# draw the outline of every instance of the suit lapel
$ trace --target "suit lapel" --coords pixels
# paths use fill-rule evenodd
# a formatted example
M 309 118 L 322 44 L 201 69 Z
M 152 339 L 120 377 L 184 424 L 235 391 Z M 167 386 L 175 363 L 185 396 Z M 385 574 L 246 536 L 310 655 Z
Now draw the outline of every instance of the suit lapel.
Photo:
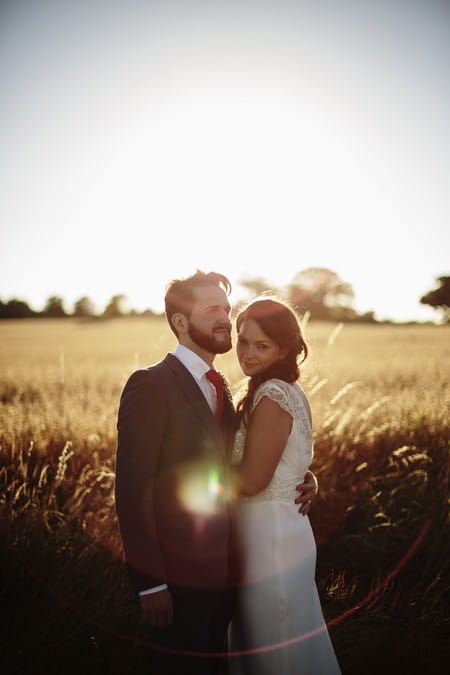
M 227 454 L 222 433 L 206 400 L 196 382 L 194 378 L 180 361 L 172 354 L 168 354 L 165 361 L 175 376 L 176 382 L 183 392 L 184 396 L 195 411 L 201 422 L 207 429 L 214 439 L 222 454 Z

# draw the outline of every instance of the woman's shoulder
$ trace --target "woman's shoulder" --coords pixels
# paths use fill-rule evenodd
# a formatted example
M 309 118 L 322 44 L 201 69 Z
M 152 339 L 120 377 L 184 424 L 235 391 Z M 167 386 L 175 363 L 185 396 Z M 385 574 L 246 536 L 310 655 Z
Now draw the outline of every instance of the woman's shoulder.
M 267 395 L 268 392 L 278 392 L 276 391 L 286 392 L 290 386 L 290 384 L 282 380 L 275 378 L 270 378 L 261 383 L 258 387 L 255 392 L 255 399 L 258 395 L 259 398 L 262 395 Z
M 305 393 L 297 381 L 290 383 L 277 378 L 272 378 L 262 383 L 258 388 L 255 393 L 253 404 L 253 409 L 263 397 L 267 397 L 274 401 L 284 410 L 288 412 L 291 416 L 296 417 L 304 411 L 306 411 L 309 422 L 311 425 L 311 412 L 309 402 Z
M 255 393 L 255 395 L 261 392 L 272 391 L 282 392 L 286 393 L 290 395 L 297 395 L 301 393 L 305 394 L 297 382 L 287 382 L 284 380 L 276 378 L 271 378 L 264 381 L 258 388 Z
M 258 388 L 255 393 L 253 401 L 253 409 L 259 403 L 262 398 L 266 397 L 277 403 L 281 407 L 291 413 L 292 406 L 290 402 L 295 394 L 292 389 L 292 384 L 276 378 L 272 378 L 263 382 Z

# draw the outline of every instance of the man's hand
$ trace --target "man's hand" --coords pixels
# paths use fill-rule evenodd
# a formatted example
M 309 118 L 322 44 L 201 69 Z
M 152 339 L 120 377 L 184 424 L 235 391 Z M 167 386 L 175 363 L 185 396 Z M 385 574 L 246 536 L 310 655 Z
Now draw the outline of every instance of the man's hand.
M 165 589 L 153 593 L 140 596 L 141 612 L 142 620 L 154 628 L 163 628 L 173 622 L 173 606 L 172 597 L 169 590 Z
M 303 515 L 307 515 L 310 509 L 312 499 L 314 498 L 318 490 L 318 483 L 314 474 L 308 470 L 305 475 L 304 482 L 298 485 L 296 489 L 300 492 L 299 496 L 295 500 L 295 504 L 300 504 L 299 513 Z

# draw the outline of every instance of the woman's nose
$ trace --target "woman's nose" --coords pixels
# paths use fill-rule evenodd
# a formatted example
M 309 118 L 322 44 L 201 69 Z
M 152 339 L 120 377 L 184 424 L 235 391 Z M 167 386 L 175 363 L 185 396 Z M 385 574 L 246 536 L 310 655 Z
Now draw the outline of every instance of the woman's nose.
M 253 358 L 254 354 L 254 349 L 251 345 L 247 345 L 245 346 L 244 355 L 246 359 L 250 359 Z

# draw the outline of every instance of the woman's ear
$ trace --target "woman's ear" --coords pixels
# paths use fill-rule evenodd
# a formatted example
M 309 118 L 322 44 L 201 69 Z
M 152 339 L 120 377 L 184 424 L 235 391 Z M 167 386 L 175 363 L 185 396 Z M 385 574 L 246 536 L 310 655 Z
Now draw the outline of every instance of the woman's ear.
M 187 332 L 189 323 L 188 319 L 186 315 L 181 313 L 173 313 L 171 320 L 172 324 L 178 335 L 179 334 L 183 334 Z

